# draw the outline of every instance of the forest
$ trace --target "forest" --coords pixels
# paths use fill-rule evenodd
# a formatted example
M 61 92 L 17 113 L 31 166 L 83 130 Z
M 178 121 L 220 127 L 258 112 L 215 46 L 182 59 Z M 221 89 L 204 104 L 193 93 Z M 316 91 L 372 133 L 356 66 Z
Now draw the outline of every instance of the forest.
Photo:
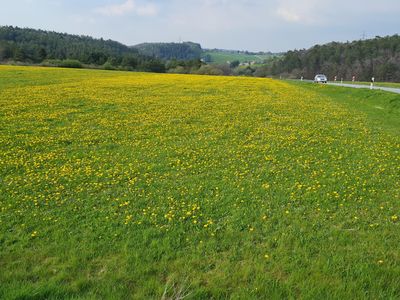
M 312 78 L 317 73 L 325 73 L 330 80 L 335 76 L 348 80 L 355 76 L 356 80 L 365 81 L 369 81 L 373 77 L 380 81 L 385 81 L 389 82 L 400 81 L 400 36 L 396 35 L 384 37 L 376 37 L 372 39 L 342 43 L 334 42 L 323 45 L 317 45 L 307 50 L 300 50 L 288 51 L 281 59 L 274 62 L 266 73 L 270 73 L 271 75 L 298 78 L 302 76 L 306 78 Z
M 158 72 L 165 72 L 165 64 L 159 59 L 141 54 L 138 51 L 120 43 L 110 40 L 97 39 L 87 36 L 80 36 L 63 33 L 59 33 L 48 31 L 21 28 L 9 26 L 0 27 L 0 62 L 12 61 L 36 64 L 53 65 L 67 67 L 83 67 L 82 64 L 88 67 L 101 66 L 107 69 L 115 69 L 136 70 Z
M 176 59 L 179 60 L 187 60 L 200 59 L 202 54 L 202 49 L 200 44 L 189 42 L 184 42 L 182 43 L 145 43 L 134 46 L 133 45 L 133 49 L 137 49 L 142 55 L 152 56 L 166 60 Z

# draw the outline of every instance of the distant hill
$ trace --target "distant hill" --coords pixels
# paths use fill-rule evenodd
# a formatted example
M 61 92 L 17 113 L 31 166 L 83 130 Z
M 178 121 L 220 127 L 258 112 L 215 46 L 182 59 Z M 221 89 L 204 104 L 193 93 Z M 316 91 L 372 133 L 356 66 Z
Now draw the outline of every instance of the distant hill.
M 81 36 L 55 32 L 8 26 L 0 26 L 0 62 L 11 61 L 34 63 L 40 63 L 46 60 L 76 60 L 84 64 L 101 66 L 106 64 L 107 68 L 120 68 L 136 70 L 153 71 L 163 71 L 164 64 L 150 57 L 140 54 L 138 50 L 134 49 L 115 41 L 101 39 L 97 39 L 87 36 Z
M 323 45 L 317 45 L 307 50 L 301 50 L 289 51 L 284 55 L 282 59 L 274 63 L 271 70 L 272 75 L 286 74 L 290 77 L 297 77 L 304 76 L 307 78 L 313 78 L 316 73 L 325 73 L 331 80 L 335 76 L 349 80 L 352 76 L 356 76 L 356 80 L 370 81 L 373 76 L 379 81 L 400 81 L 400 35 L 383 37 L 377 37 L 373 39 L 364 40 L 342 43 L 334 42 Z
M 103 62 L 100 56 L 117 56 L 129 53 L 137 53 L 137 52 L 122 44 L 111 40 L 95 39 L 91 37 L 87 36 L 70 35 L 70 34 L 39 30 L 22 28 L 8 26 L 6 27 L 0 27 L 0 41 L 7 42 L 12 46 L 19 46 L 25 50 L 25 54 L 33 60 L 40 58 L 39 52 L 45 50 L 47 58 L 54 58 L 63 59 L 67 58 L 74 59 L 78 59 L 86 63 L 99 63 Z M 99 57 L 94 57 L 98 54 Z
M 253 62 L 258 63 L 263 63 L 264 61 L 281 55 L 276 53 L 266 52 L 259 52 L 239 51 L 235 50 L 213 49 L 205 49 L 203 52 L 202 57 L 206 63 L 215 63 L 220 64 L 229 62 L 238 61 L 241 63 L 249 63 Z
M 200 44 L 190 42 L 186 42 L 182 43 L 145 43 L 136 45 L 131 48 L 138 50 L 140 54 L 151 56 L 166 60 L 176 59 L 179 60 L 185 60 L 200 59 L 202 54 L 202 49 Z

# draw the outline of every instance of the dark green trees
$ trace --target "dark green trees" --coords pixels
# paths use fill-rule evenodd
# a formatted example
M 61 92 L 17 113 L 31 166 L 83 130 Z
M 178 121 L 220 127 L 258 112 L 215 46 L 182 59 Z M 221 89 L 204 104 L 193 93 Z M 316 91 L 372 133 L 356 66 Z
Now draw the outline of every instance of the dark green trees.
M 335 76 L 349 80 L 354 75 L 358 80 L 369 81 L 373 75 L 379 81 L 400 81 L 400 36 L 395 35 L 386 37 L 377 37 L 373 39 L 343 43 L 331 43 L 324 45 L 318 45 L 306 50 L 297 50 L 287 52 L 282 59 L 276 62 L 271 69 L 273 75 L 285 74 L 293 77 L 304 76 L 307 78 L 313 78 L 316 73 L 325 73 L 330 79 Z
M 50 65 L 77 67 L 81 67 L 83 63 L 88 66 L 103 66 L 108 69 L 116 69 L 139 70 L 157 72 L 165 72 L 165 67 L 163 62 L 152 57 L 143 55 L 136 50 L 117 42 L 109 40 L 96 39 L 86 36 L 81 36 L 31 29 L 25 29 L 9 26 L 0 27 L 0 62 L 9 61 L 14 61 L 30 63 L 41 63 L 45 61 Z
M 134 46 L 133 48 L 138 50 L 141 54 L 155 57 L 160 59 L 169 60 L 173 59 L 182 60 L 187 60 L 200 59 L 202 53 L 202 49 L 200 45 L 195 43 L 189 42 L 182 43 L 145 43 Z

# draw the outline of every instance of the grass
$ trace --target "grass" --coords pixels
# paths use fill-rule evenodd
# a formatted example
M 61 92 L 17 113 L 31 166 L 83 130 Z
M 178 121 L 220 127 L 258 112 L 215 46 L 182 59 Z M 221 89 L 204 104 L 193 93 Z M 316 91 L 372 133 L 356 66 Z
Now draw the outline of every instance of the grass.
M 400 133 L 400 118 L 398 118 L 400 111 L 400 97 L 396 94 L 378 90 L 358 89 L 354 89 L 343 87 L 338 87 L 323 85 L 309 85 L 308 83 L 298 82 L 289 82 L 294 85 L 301 87 L 305 84 L 307 84 L 307 89 L 332 98 L 337 102 L 347 106 L 347 108 L 353 109 L 354 113 L 361 112 L 367 114 L 369 121 L 375 121 L 375 123 L 370 125 L 372 127 L 377 126 L 381 127 L 384 126 L 386 130 L 392 131 L 395 135 Z
M 0 66 L 0 299 L 168 299 L 187 295 L 187 299 L 267 299 L 286 298 L 319 299 L 399 299 L 400 255 L 398 249 L 400 238 L 400 167 L 399 96 L 382 92 L 250 78 L 152 74 L 44 68 Z
M 210 55 L 212 59 L 212 63 L 216 63 L 221 64 L 228 62 L 238 61 L 242 63 L 246 62 L 250 62 L 263 63 L 265 59 L 266 60 L 272 58 L 272 56 L 270 55 L 257 55 L 241 53 L 226 52 L 222 51 L 208 50 L 209 51 L 204 51 L 203 56 L 210 54 L 208 55 Z

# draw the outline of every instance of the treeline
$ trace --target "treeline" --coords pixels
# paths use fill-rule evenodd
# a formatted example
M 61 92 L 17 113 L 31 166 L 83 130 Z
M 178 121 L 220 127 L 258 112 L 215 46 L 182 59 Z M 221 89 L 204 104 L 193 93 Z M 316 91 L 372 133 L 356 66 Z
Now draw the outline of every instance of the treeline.
M 273 53 L 269 51 L 270 52 L 265 52 L 261 51 L 255 52 L 244 50 L 235 50 L 221 49 L 216 48 L 212 49 L 205 49 L 205 51 L 218 52 L 228 54 L 233 54 L 252 55 L 262 55 L 275 56 L 280 54 L 282 53 Z
M 245 76 L 266 77 L 270 77 L 270 63 L 256 65 L 258 64 L 250 65 L 252 64 L 241 64 L 238 60 L 228 63 L 212 64 L 208 64 L 200 60 L 192 60 L 188 61 L 178 60 L 169 60 L 166 65 L 167 72 L 171 73 L 188 74 L 210 75 L 221 76 L 219 75 L 228 76 Z
M 109 40 L 97 39 L 87 36 L 70 35 L 70 34 L 14 27 L 10 26 L 2 26 L 0 29 L 0 62 L 14 61 L 27 63 L 73 67 L 82 67 L 82 64 L 88 66 L 100 66 L 106 69 L 112 69 L 135 70 L 159 72 L 165 72 L 165 64 L 160 59 L 140 54 L 138 50 L 130 48 L 120 43 Z
M 339 79 L 350 80 L 354 75 L 358 81 L 369 81 L 373 76 L 378 81 L 400 81 L 400 36 L 396 35 L 388 37 L 377 37 L 373 39 L 342 43 L 331 43 L 324 45 L 318 45 L 309 49 L 290 51 L 278 57 L 273 57 L 261 64 L 243 64 L 238 61 L 233 61 L 228 64 L 208 64 L 200 60 L 202 49 L 200 45 L 195 43 L 148 43 L 130 47 L 114 41 L 47 31 L 21 28 L 9 26 L 0 27 L 0 63 L 11 63 L 38 64 L 50 66 L 73 67 L 89 67 L 113 70 L 126 70 L 191 74 L 247 76 L 297 78 L 303 77 L 311 79 L 318 73 L 325 73 L 331 81 L 335 76 Z
M 300 50 L 290 51 L 285 54 L 282 59 L 275 61 L 266 72 L 272 75 L 298 78 L 302 76 L 306 78 L 313 78 L 316 73 L 325 73 L 331 81 L 336 76 L 348 80 L 355 76 L 356 80 L 367 81 L 374 77 L 379 81 L 400 81 L 400 36 L 395 35 L 386 37 L 377 37 L 373 39 L 342 43 L 335 42 L 324 45 L 318 45 L 306 50 Z
M 200 44 L 189 42 L 185 42 L 183 43 L 145 43 L 134 46 L 132 48 L 137 50 L 144 55 L 156 57 L 165 60 L 170 60 L 174 59 L 181 60 L 189 60 L 200 59 L 202 53 L 202 49 Z

